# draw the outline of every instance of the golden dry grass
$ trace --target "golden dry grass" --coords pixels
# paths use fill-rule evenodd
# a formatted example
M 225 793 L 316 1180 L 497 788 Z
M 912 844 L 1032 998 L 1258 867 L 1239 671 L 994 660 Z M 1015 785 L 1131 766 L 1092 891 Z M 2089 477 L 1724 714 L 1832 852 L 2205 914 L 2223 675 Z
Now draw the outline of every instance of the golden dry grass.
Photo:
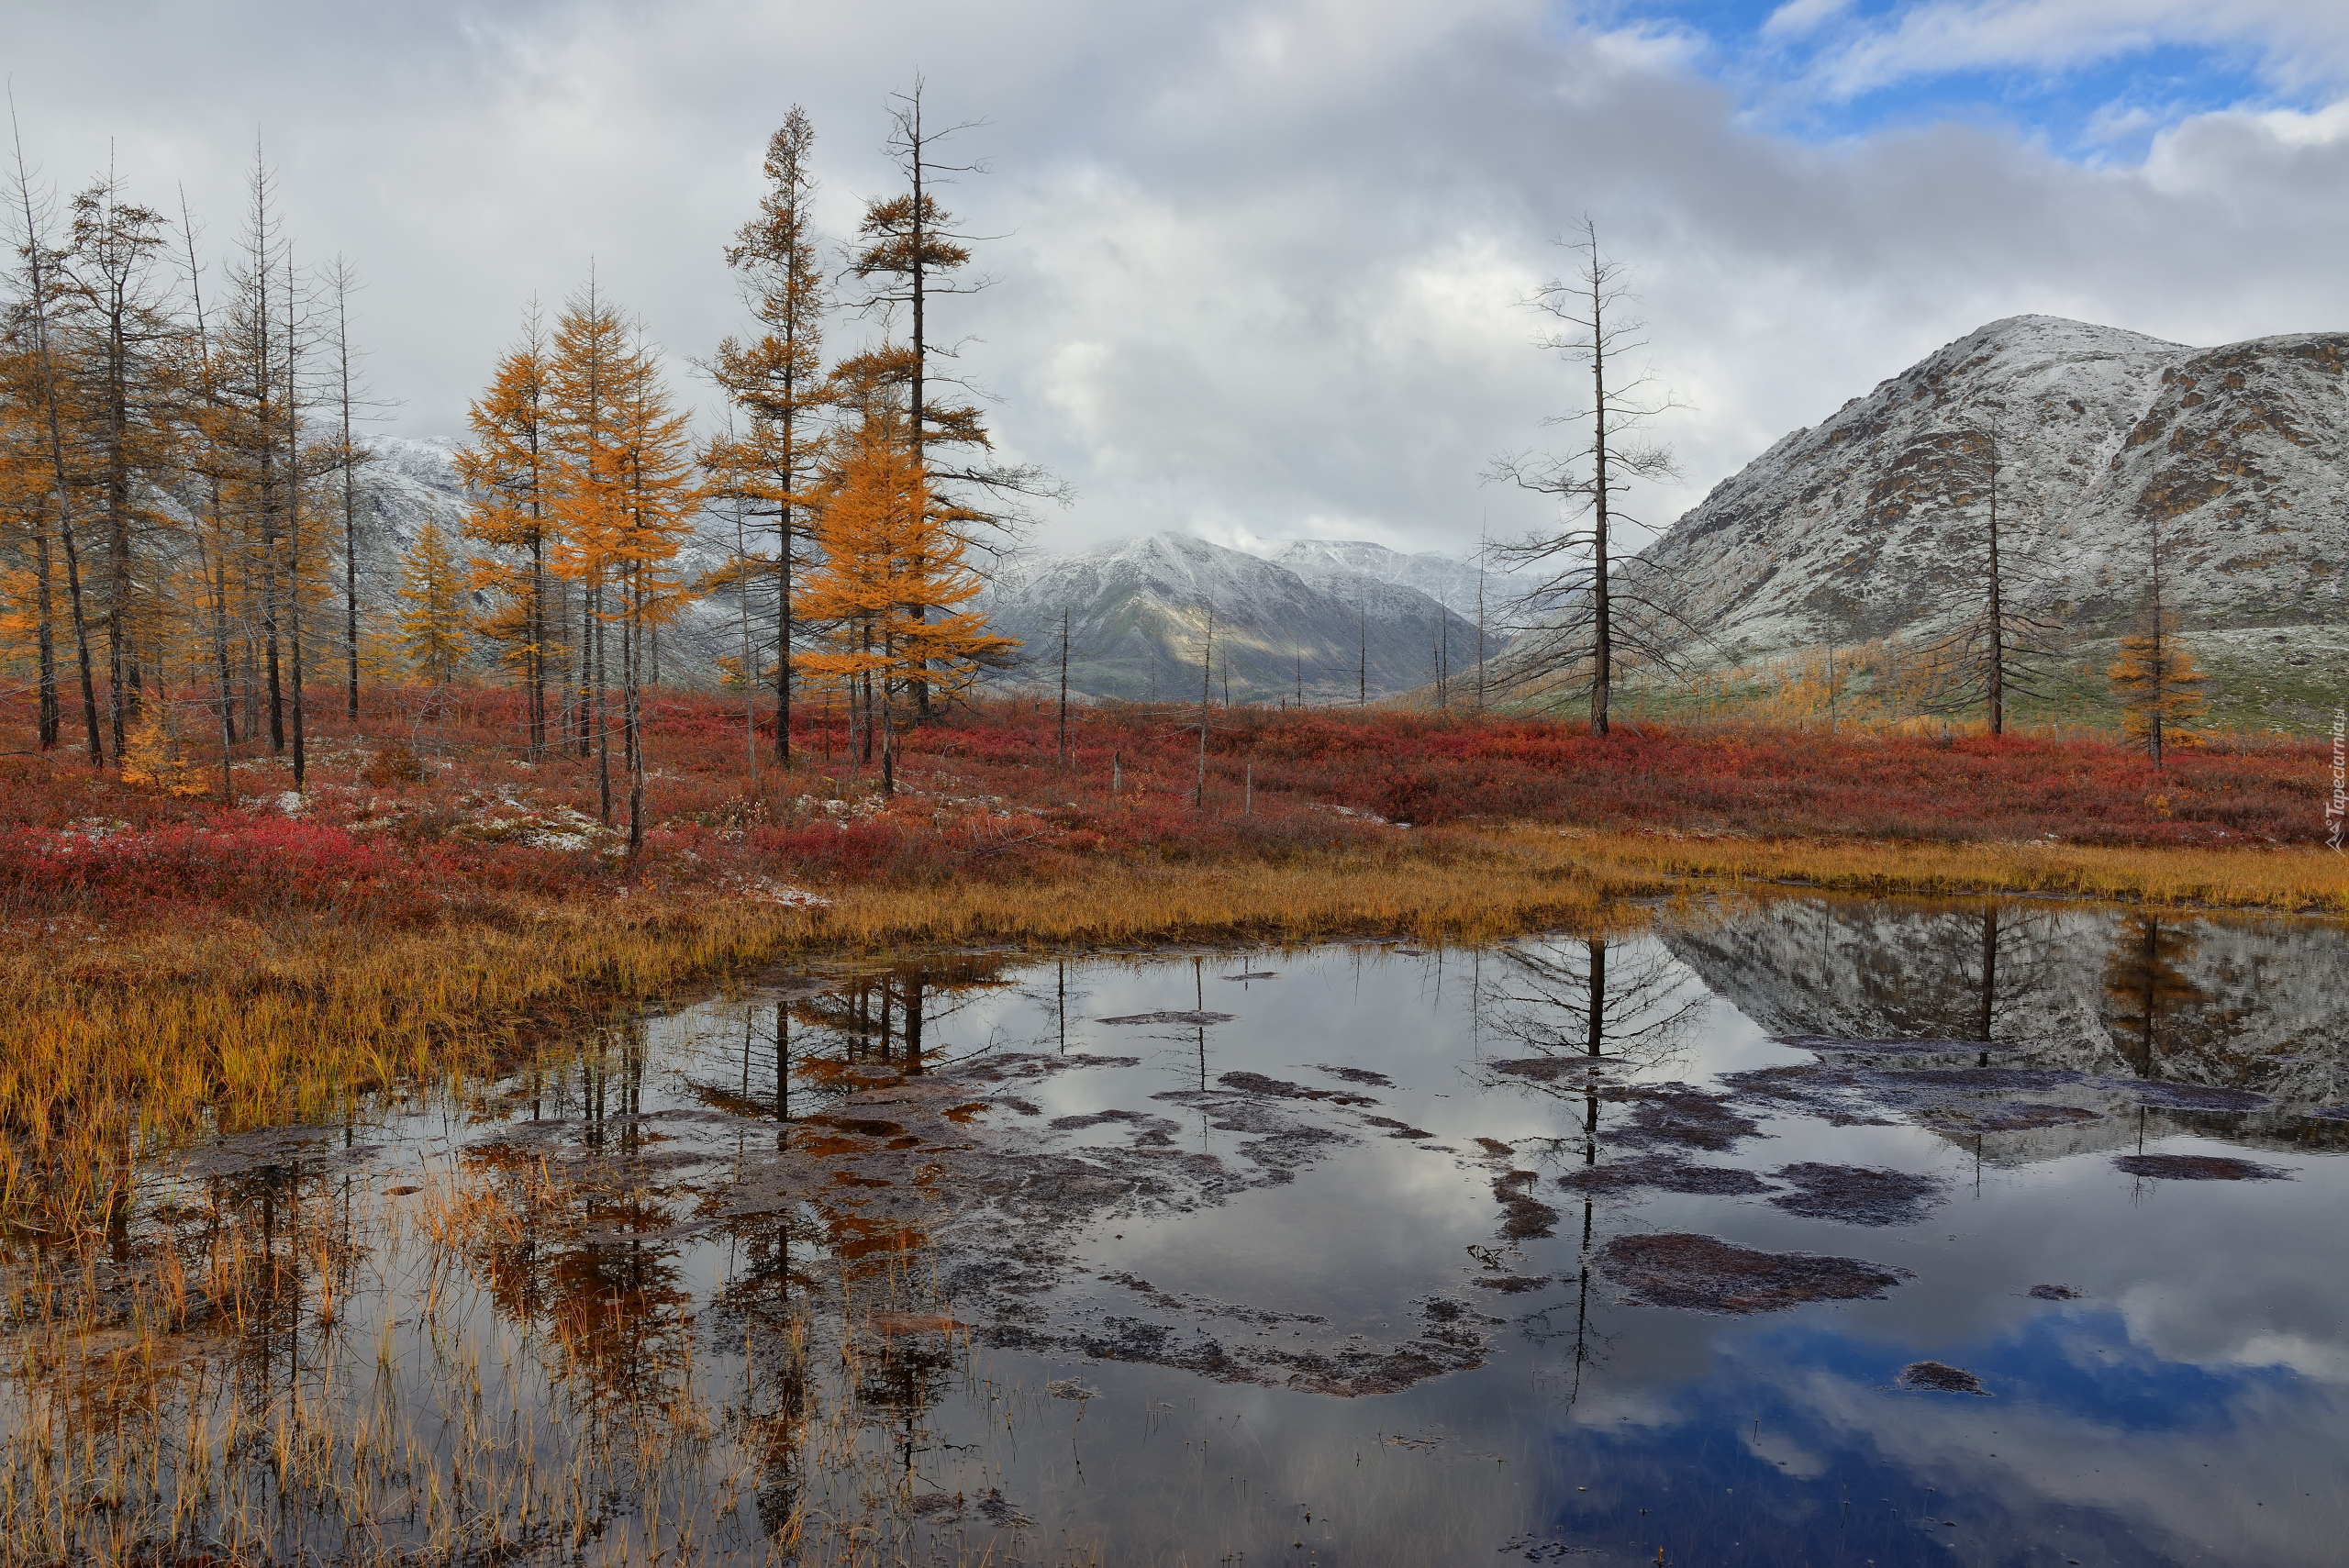
M 2045 894 L 2161 906 L 2335 916 L 2349 914 L 2349 857 L 2320 846 L 2285 846 L 2223 850 L 2100 847 L 2030 843 L 1899 843 L 1876 840 L 1754 840 L 1724 836 L 1654 834 L 1592 834 L 1565 839 L 1600 881 L 1664 876 L 1710 883 L 1794 883 L 1829 891 L 1885 895 Z
M 199 1125 L 229 1129 L 333 1116 L 351 1096 L 401 1079 L 485 1067 L 518 1040 L 778 959 L 917 945 L 1127 946 L 1163 941 L 1298 940 L 1374 932 L 1431 940 L 1473 940 L 1604 920 L 1627 899 L 1757 883 L 1876 895 L 2056 894 L 2176 906 L 2339 915 L 2349 912 L 2349 859 L 2321 849 L 2198 851 L 1755 840 L 1715 837 L 1578 833 L 1527 828 L 1499 833 L 1430 832 L 1377 851 L 1290 863 L 1103 864 L 1059 878 L 840 889 L 830 906 L 814 910 L 739 899 L 666 900 L 644 895 L 599 904 L 511 905 L 500 917 L 396 933 L 295 921 L 271 927 L 224 920 L 199 930 L 22 935 L 0 951 L 0 1218 L 55 1229 L 95 1224 L 122 1197 L 137 1150 Z

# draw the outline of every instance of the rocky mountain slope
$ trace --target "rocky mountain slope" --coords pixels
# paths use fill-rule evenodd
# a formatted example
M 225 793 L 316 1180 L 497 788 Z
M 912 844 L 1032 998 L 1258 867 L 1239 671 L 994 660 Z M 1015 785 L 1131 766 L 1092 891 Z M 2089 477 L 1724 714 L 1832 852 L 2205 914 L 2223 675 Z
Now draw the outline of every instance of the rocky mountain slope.
M 1465 672 L 1475 660 L 1476 630 L 1473 615 L 1448 610 L 1414 581 L 1442 583 L 1447 557 L 1408 557 L 1368 543 L 1310 547 L 1271 561 L 1186 536 L 1163 533 L 1065 556 L 1034 555 L 1007 564 L 981 603 L 996 626 L 1028 642 L 1027 664 L 1012 681 L 1055 681 L 1063 611 L 1069 612 L 1071 689 L 1101 697 L 1177 700 L 1197 695 L 1210 611 L 1215 624 L 1217 695 L 1228 675 L 1232 700 L 1271 701 L 1302 692 L 1308 702 L 1343 701 L 1359 695 L 1364 677 L 1373 698 L 1429 681 L 1447 639 L 1453 667 Z
M 1814 427 L 1790 432 L 1686 515 L 1648 553 L 1687 583 L 1722 655 L 1732 657 L 1795 645 L 1854 640 L 1948 625 L 1975 611 L 1995 435 L 1999 516 L 2026 601 L 2077 630 L 2108 631 L 2138 612 L 2152 538 L 2165 541 L 2171 600 L 2198 626 L 2290 625 L 2338 618 L 2349 520 L 2349 402 L 2343 399 L 2349 333 L 2301 333 L 2203 350 L 2072 320 L 2031 315 L 1994 322 L 1951 344 Z
M 1451 556 L 1406 554 L 1370 543 L 1296 541 L 1264 558 L 1170 533 L 1068 555 L 1030 552 L 1004 563 L 981 604 L 999 627 L 1030 644 L 1025 661 L 1006 681 L 1013 686 L 1056 676 L 1062 611 L 1072 613 L 1071 690 L 1088 696 L 1139 699 L 1196 697 L 1208 609 L 1216 617 L 1218 696 L 1228 678 L 1233 700 L 1271 700 L 1303 690 L 1308 701 L 1351 701 L 1362 689 L 1366 637 L 1368 693 L 1375 698 L 1431 680 L 1447 635 L 1453 666 L 1465 672 L 1476 662 L 1475 568 Z M 387 620 L 395 609 L 400 560 L 427 517 L 453 532 L 461 525 L 464 498 L 450 441 L 377 436 L 362 483 L 362 612 Z M 697 604 L 666 632 L 670 679 L 714 678 L 716 654 L 734 651 L 740 635 L 734 604 L 724 597 Z M 689 572 L 716 566 L 723 557 L 722 544 L 689 547 Z
M 1411 588 L 1436 600 L 1453 612 L 1473 618 L 1481 589 L 1491 606 L 1497 609 L 1499 583 L 1481 578 L 1475 562 L 1431 551 L 1408 554 L 1372 542 L 1297 539 L 1272 549 L 1265 557 L 1315 585 L 1331 587 L 1342 594 L 1350 593 L 1353 580 L 1364 579 Z
M 2349 1084 L 2349 1061 L 2327 1000 L 2349 984 L 2349 947 L 2324 927 L 2261 926 L 2052 906 L 1961 910 L 1852 901 L 1740 910 L 1663 934 L 1670 952 L 1767 1034 L 1859 1040 L 1980 1040 L 1987 1001 L 1989 1039 L 2021 1048 L 1994 1063 L 2076 1073 L 2095 1084 L 2138 1081 L 2247 1093 L 2300 1107 L 2338 1105 Z M 2024 1136 L 2039 1156 L 2134 1135 L 2133 1121 L 2118 1116 L 2100 1126 Z M 1995 954 L 1987 998 L 1983 983 L 1985 946 Z M 2192 1094 L 2169 1097 L 2191 1109 Z

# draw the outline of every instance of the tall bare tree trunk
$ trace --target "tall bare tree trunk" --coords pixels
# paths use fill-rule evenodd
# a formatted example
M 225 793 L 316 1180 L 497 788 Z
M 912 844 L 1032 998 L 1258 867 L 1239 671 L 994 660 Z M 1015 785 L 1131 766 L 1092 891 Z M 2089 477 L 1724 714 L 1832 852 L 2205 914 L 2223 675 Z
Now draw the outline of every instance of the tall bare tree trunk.
M 608 828 L 613 823 L 612 779 L 610 763 L 606 634 L 602 610 L 603 586 L 600 569 L 590 591 L 590 612 L 593 619 L 595 737 L 598 773 L 600 823 Z
M 291 680 L 293 778 L 297 792 L 306 784 L 306 749 L 300 573 L 299 506 L 301 479 L 294 267 L 290 247 L 286 263 L 286 382 L 285 385 L 287 520 L 287 583 L 292 664 Z
M 236 739 L 234 712 L 231 706 L 233 683 L 228 640 L 228 563 L 217 458 L 207 462 L 207 509 L 215 549 L 206 552 L 199 533 L 199 550 L 208 593 L 212 595 L 214 650 L 217 670 L 219 721 L 223 746 L 223 798 L 234 805 L 231 757 Z M 183 231 L 187 245 L 191 295 L 197 333 L 202 397 L 207 410 L 217 408 L 208 340 L 208 327 L 201 298 L 201 272 L 195 248 L 195 229 L 182 189 Z
M 44 751 L 53 749 L 59 741 L 61 709 L 56 666 L 50 546 L 45 509 L 34 513 L 39 664 L 38 685 L 38 748 Z
M 641 684 L 644 636 L 642 568 L 640 564 L 630 570 L 631 583 L 628 585 L 629 634 L 626 652 L 626 719 L 629 772 L 629 842 L 631 860 L 642 850 L 645 776 L 641 723 Z
M 47 327 L 47 280 L 43 265 L 45 246 L 35 217 L 19 134 L 16 135 L 16 178 L 25 220 L 26 247 L 30 267 L 30 290 L 37 353 L 42 380 L 46 431 L 50 448 L 60 537 L 66 561 L 69 598 L 78 661 L 89 755 L 94 766 L 103 766 L 105 759 L 99 727 L 86 617 L 81 584 L 77 548 L 72 529 L 69 469 L 64 453 L 54 363 Z
M 1608 405 L 1606 391 L 1606 340 L 1603 328 L 1604 290 L 1595 276 L 1590 290 L 1593 327 L 1591 359 L 1595 390 L 1593 457 L 1594 468 L 1594 543 L 1592 582 L 1594 626 L 1594 660 L 1590 725 L 1595 735 L 1608 735 L 1609 698 L 1611 691 L 1613 642 L 1610 568 Z
M 356 521 L 355 460 L 352 435 L 352 395 L 347 304 L 351 278 L 339 260 L 334 273 L 336 302 L 345 562 L 346 717 L 355 722 L 360 717 L 360 667 L 356 595 Z

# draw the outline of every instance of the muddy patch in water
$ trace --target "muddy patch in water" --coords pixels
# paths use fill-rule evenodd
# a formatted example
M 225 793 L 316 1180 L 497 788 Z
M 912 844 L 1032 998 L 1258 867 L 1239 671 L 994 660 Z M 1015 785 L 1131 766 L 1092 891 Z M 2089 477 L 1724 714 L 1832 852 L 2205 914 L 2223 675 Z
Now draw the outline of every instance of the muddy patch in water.
M 1772 1036 L 1773 1043 L 1825 1054 L 1896 1058 L 2020 1053 L 2028 1048 L 2009 1042 L 1938 1039 L 1916 1040 L 1847 1040 L 1811 1035 Z
M 1926 1217 L 1943 1196 L 1943 1184 L 1932 1177 L 1887 1169 L 1807 1162 L 1785 1166 L 1771 1173 L 1794 1188 L 1769 1199 L 1772 1205 L 1793 1214 L 1863 1226 L 1885 1226 L 1912 1223 Z
M 1557 1562 L 1572 1557 L 1601 1555 L 1601 1549 L 1572 1544 L 1552 1539 L 1520 1536 L 1510 1540 L 1496 1550 L 1500 1553 L 1520 1555 L 1527 1562 L 1542 1563 Z
M 2134 1176 L 2167 1180 L 2192 1181 L 2246 1181 L 2289 1180 L 2292 1174 L 2286 1169 L 2225 1156 L 2169 1154 L 2132 1154 L 2115 1157 L 2114 1163 L 2121 1170 Z
M 1909 1390 L 1987 1396 L 1990 1393 L 1976 1375 L 1968 1371 L 1930 1360 L 1910 1363 L 1896 1379 L 1896 1385 Z
M 1553 1083 L 1570 1078 L 1578 1079 L 1620 1063 L 1620 1058 L 1588 1055 L 1585 1054 L 1496 1061 L 1484 1064 L 1489 1072 L 1541 1083 Z
M 1500 1234 L 1511 1241 L 1550 1237 L 1559 1218 L 1559 1212 L 1531 1195 L 1540 1177 L 1537 1172 L 1515 1169 L 1493 1179 L 1492 1188 L 1496 1200 L 1501 1205 L 1504 1216 Z
M 1987 1067 L 1880 1067 L 1834 1062 L 1787 1065 L 1726 1073 L 1720 1080 L 1734 1098 L 1765 1114 L 1815 1117 L 1834 1126 L 1878 1126 L 1926 1119 L 1960 1122 L 1976 1130 L 1999 1130 L 2093 1118 L 2096 1113 L 2067 1107 L 2019 1106 L 2009 1096 L 2066 1090 L 2086 1084 L 2085 1074 L 2068 1070 Z
M 2026 1102 L 1954 1111 L 1952 1119 L 1973 1130 L 1985 1133 L 2028 1130 L 2085 1123 L 2103 1119 L 2101 1113 L 2085 1107 L 2064 1104 Z
M 1771 1253 L 1745 1248 L 1712 1237 L 1682 1233 L 1619 1236 L 1599 1251 L 1597 1261 L 1603 1274 L 1632 1303 L 1735 1315 L 1780 1310 L 1812 1302 L 1880 1299 L 1894 1286 L 1913 1276 L 1909 1271 L 1851 1258 L 1803 1253 Z
M 1410 1140 L 1427 1140 L 1435 1137 L 1434 1133 L 1394 1118 L 1377 1116 L 1370 1116 L 1364 1118 L 1365 1126 L 1386 1129 L 1385 1136 Z
M 1681 1082 L 1653 1084 L 1618 1086 L 1600 1092 L 1602 1101 L 1632 1105 L 1627 1122 L 1607 1134 L 1610 1141 L 1641 1148 L 1673 1145 L 1722 1153 L 1759 1132 L 1758 1122 L 1736 1110 L 1727 1097 L 1711 1095 Z
M 1364 1106 L 1380 1104 L 1375 1098 L 1346 1091 L 1311 1088 L 1249 1071 L 1220 1073 L 1217 1082 L 1235 1090 L 1278 1098 L 1325 1101 L 1341 1105 Z
M 1588 1194 L 1617 1195 L 1645 1189 L 1708 1195 L 1751 1195 L 1775 1191 L 1774 1185 L 1743 1168 L 1697 1163 L 1671 1154 L 1651 1154 L 1586 1166 L 1558 1177 L 1558 1184 L 1567 1190 Z

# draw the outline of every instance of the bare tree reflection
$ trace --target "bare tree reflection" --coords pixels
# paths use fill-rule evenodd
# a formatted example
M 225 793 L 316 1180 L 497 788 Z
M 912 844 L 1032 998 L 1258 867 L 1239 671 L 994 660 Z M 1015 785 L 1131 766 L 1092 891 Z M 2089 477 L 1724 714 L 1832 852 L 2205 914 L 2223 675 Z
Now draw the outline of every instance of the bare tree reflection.
M 1593 938 L 1503 948 L 1497 964 L 1477 973 L 1472 1006 L 1488 1050 L 1531 1052 L 1531 1056 L 1488 1066 L 1484 1081 L 1583 1101 L 1582 1162 L 1594 1166 L 1598 1160 L 1602 1104 L 1600 1065 L 1626 1065 L 1651 1071 L 1671 1064 L 1702 1015 L 1710 993 L 1665 948 L 1649 939 Z
M 1965 1037 L 1989 1043 L 2001 1038 L 2003 1029 L 2013 1018 L 2038 1005 L 2053 979 L 2057 939 L 2055 922 L 2049 913 L 1987 901 L 1976 917 L 1979 929 L 1979 955 L 1976 979 L 1976 1005 Z M 1987 1067 L 1991 1056 L 1986 1051 L 1977 1063 Z
M 2178 966 L 2195 950 L 2196 939 L 2179 924 L 2153 915 L 2130 916 L 2120 923 L 2106 965 L 2104 979 L 2108 1026 L 2122 1038 L 2122 1049 L 2140 1078 L 2155 1079 L 2162 1076 L 2160 1040 L 2162 1025 L 2175 1014 L 2203 1000 L 2203 993 Z
M 1476 974 L 1474 1003 L 1479 1029 L 1544 1056 L 1575 1052 L 1591 1057 L 1613 1056 L 1649 1068 L 1662 1066 L 1684 1041 L 1709 993 L 1666 949 L 1648 939 L 1593 938 L 1539 944 L 1518 944 L 1501 950 L 1492 971 Z

